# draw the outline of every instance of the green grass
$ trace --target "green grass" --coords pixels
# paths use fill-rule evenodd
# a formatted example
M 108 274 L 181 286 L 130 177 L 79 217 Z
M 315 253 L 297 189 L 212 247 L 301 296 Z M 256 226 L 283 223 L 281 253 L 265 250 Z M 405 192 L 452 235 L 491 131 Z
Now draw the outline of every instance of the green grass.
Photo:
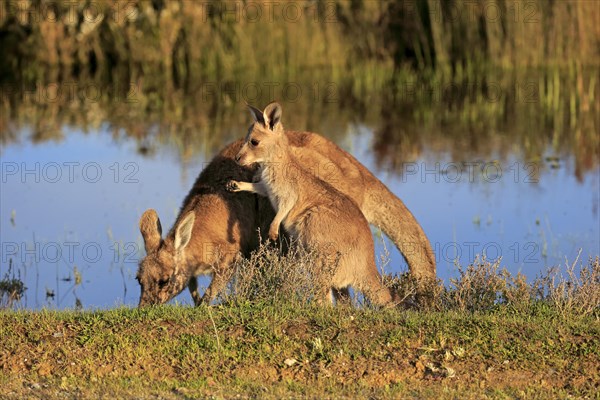
M 247 260 L 241 260 L 219 306 L 194 308 L 171 305 L 140 309 L 119 308 L 105 311 L 48 311 L 3 310 L 0 314 L 0 398 L 120 398 L 127 397 L 160 398 L 234 397 L 257 398 L 406 398 L 560 398 L 597 396 L 600 368 L 600 258 L 566 264 L 564 270 L 552 269 L 528 284 L 523 275 L 514 276 L 500 268 L 500 263 L 478 258 L 445 287 L 439 282 L 419 284 L 423 292 L 416 296 L 417 282 L 407 275 L 385 277 L 384 282 L 407 301 L 397 308 L 381 310 L 374 309 L 358 295 L 354 300 L 359 306 L 322 307 L 314 305 L 314 290 L 321 278 L 313 268 L 315 254 L 295 252 L 293 245 L 285 256 L 275 246 L 263 245 Z
M 426 312 L 302 306 L 281 302 L 246 303 L 194 308 L 172 306 L 138 309 L 121 308 L 107 311 L 4 311 L 0 313 L 0 336 L 2 340 L 0 359 L 0 393 L 6 398 L 119 397 L 167 398 L 226 397 L 299 397 L 322 398 L 358 397 L 479 398 L 483 395 L 493 398 L 558 398 L 570 396 L 594 398 L 600 378 L 600 325 L 596 316 L 562 313 L 546 303 L 536 303 L 524 311 L 516 312 L 506 305 L 489 312 Z
M 276 247 L 263 245 L 247 260 L 241 260 L 219 306 L 194 308 L 171 305 L 140 309 L 119 308 L 105 311 L 47 311 L 3 310 L 0 314 L 0 398 L 96 398 L 100 397 L 185 398 L 210 397 L 385 398 L 560 398 L 597 396 L 600 368 L 600 258 L 566 264 L 564 270 L 552 269 L 529 284 L 522 275 L 514 276 L 500 268 L 500 263 L 478 258 L 445 287 L 439 281 L 421 285 L 422 295 L 416 296 L 416 281 L 407 275 L 385 277 L 384 282 L 406 300 L 399 308 L 374 310 L 358 295 L 355 300 L 359 307 L 319 307 L 312 300 L 320 278 L 310 266 L 314 264 L 313 253 L 296 253 L 293 247 L 283 256 Z

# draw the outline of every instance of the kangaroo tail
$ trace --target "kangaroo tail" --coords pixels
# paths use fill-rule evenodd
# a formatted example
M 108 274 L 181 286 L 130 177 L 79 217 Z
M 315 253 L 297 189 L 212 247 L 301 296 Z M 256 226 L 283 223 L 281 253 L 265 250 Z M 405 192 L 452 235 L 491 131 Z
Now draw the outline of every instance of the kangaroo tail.
M 370 223 L 381 228 L 384 233 L 392 240 L 403 256 L 407 263 L 411 274 L 419 280 L 431 280 L 436 278 L 436 260 L 429 241 L 422 228 L 415 218 L 401 200 L 397 197 L 380 181 L 375 181 L 366 194 L 362 208 L 363 212 Z

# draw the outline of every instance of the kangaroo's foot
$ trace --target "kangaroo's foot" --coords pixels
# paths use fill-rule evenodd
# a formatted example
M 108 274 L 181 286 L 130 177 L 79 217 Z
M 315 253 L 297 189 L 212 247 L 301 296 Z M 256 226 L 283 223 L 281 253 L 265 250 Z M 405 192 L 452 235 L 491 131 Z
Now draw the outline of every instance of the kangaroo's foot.
M 271 241 L 275 241 L 278 239 L 279 233 L 279 224 L 271 224 L 269 231 L 269 239 L 273 240 Z
M 202 296 L 199 294 L 198 289 L 197 278 L 195 277 L 191 277 L 188 283 L 188 287 L 191 295 L 194 302 L 195 306 L 199 306 L 201 304 L 202 300 Z
M 350 296 L 349 289 L 348 287 L 340 288 L 334 288 L 336 287 L 332 288 L 333 296 L 335 300 L 336 304 L 336 306 L 344 306 L 348 307 L 352 305 L 352 300 Z

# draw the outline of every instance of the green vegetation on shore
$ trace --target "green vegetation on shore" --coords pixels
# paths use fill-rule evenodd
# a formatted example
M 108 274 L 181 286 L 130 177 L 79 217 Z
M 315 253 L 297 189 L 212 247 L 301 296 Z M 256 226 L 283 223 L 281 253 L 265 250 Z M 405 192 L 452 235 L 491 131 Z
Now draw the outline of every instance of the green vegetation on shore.
M 3 398 L 175 398 L 282 398 L 482 398 L 595 398 L 600 378 L 600 326 L 597 317 L 558 313 L 554 308 L 542 303 L 520 313 L 505 307 L 486 312 L 426 312 L 297 306 L 276 302 L 192 308 L 173 306 L 88 312 L 62 311 L 6 311 L 0 313 L 0 384 Z
M 329 307 L 317 306 L 310 300 L 314 289 L 310 276 L 293 269 L 293 262 L 307 262 L 294 256 L 280 256 L 277 249 L 263 248 L 257 257 L 240 262 L 235 276 L 219 306 L 193 308 L 170 305 L 140 309 L 121 308 L 95 311 L 6 310 L 0 312 L 0 395 L 4 398 L 182 398 L 214 397 L 271 398 L 482 398 L 592 398 L 597 395 L 600 376 L 600 259 L 590 260 L 588 266 L 568 265 L 564 274 L 553 270 L 528 284 L 522 275 L 512 276 L 494 263 L 479 261 L 459 270 L 459 276 L 447 287 L 432 285 L 431 296 L 414 296 L 414 282 L 406 276 L 385 279 L 406 301 L 403 307 L 376 311 L 368 305 Z

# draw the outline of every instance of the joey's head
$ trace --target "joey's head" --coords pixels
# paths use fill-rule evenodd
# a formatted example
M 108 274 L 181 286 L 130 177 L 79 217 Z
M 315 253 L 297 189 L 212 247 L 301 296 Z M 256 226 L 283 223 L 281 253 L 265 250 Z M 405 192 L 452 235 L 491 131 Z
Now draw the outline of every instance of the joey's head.
M 271 161 L 277 155 L 278 147 L 287 144 L 287 140 L 281 120 L 282 112 L 281 106 L 277 102 L 272 102 L 262 111 L 252 106 L 248 105 L 254 121 L 248 132 L 243 145 L 236 156 L 236 160 L 240 165 L 245 166 L 255 163 L 262 163 Z
M 162 232 L 161 223 L 155 210 L 149 208 L 142 216 L 139 223 L 147 255 L 141 260 L 136 277 L 141 287 L 139 307 L 155 304 L 161 304 L 167 302 L 181 292 L 186 286 L 189 279 L 187 269 L 184 264 L 185 247 L 189 244 L 196 215 L 191 211 L 184 216 L 176 227 L 174 239 L 162 240 Z

